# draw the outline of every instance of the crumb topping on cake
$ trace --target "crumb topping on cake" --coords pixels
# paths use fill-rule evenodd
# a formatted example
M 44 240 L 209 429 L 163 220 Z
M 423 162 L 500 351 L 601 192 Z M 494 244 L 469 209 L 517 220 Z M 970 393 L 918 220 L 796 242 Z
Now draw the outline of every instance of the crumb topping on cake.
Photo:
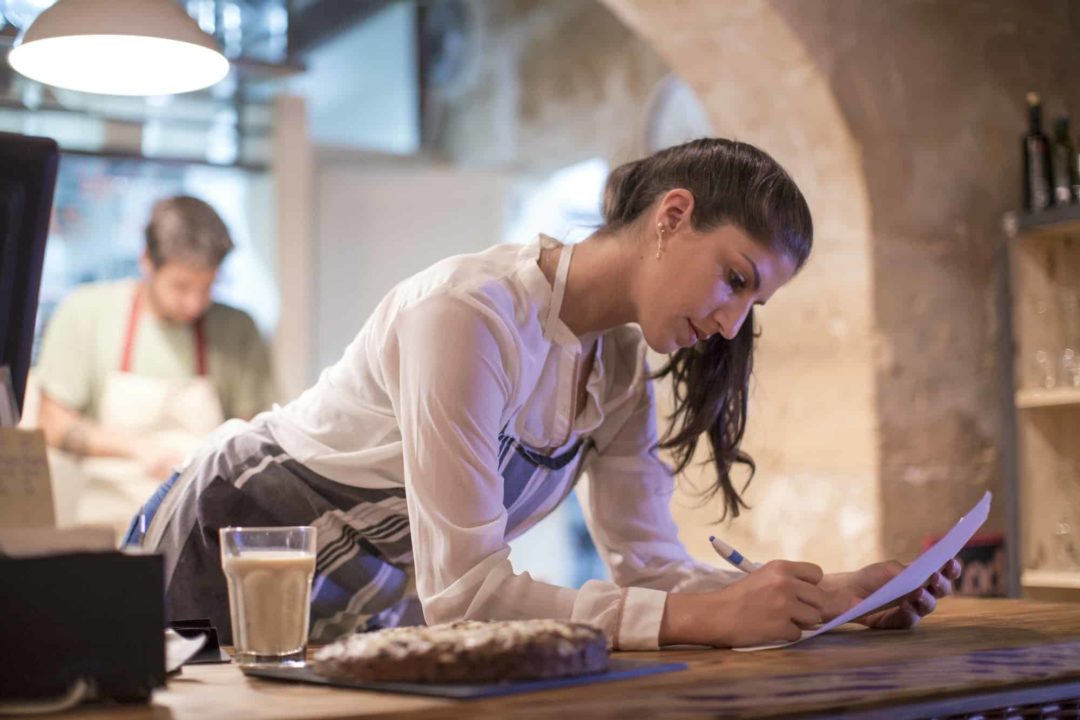
M 607 668 L 607 643 L 603 632 L 588 624 L 545 619 L 511 621 L 463 621 L 432 626 L 394 628 L 348 636 L 317 651 L 314 657 L 315 671 L 325 676 L 344 679 L 433 682 L 484 681 L 554 677 L 602 671 Z

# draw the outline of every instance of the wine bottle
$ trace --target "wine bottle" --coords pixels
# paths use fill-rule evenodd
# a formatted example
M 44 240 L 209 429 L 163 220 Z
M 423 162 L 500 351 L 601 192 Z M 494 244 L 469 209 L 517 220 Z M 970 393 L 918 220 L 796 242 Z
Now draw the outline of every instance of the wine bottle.
M 1024 173 L 1023 196 L 1023 209 L 1029 212 L 1036 212 L 1044 210 L 1053 204 L 1050 144 L 1041 127 L 1042 115 L 1041 100 L 1037 93 L 1032 92 L 1027 95 L 1029 122 L 1029 129 L 1023 140 L 1023 169 Z
M 1055 120 L 1052 152 L 1054 195 L 1055 204 L 1066 205 L 1077 201 L 1076 191 L 1080 188 L 1080 182 L 1076 160 L 1076 155 L 1069 131 L 1069 120 L 1067 116 L 1061 116 Z

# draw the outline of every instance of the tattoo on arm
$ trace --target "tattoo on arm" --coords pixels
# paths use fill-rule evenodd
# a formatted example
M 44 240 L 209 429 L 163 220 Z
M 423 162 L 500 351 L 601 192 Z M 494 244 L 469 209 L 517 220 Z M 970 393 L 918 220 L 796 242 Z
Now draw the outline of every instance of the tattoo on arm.
M 81 419 L 76 419 L 71 422 L 61 438 L 60 448 L 68 452 L 77 456 L 82 457 L 87 454 L 89 442 L 89 431 L 90 429 L 85 421 Z

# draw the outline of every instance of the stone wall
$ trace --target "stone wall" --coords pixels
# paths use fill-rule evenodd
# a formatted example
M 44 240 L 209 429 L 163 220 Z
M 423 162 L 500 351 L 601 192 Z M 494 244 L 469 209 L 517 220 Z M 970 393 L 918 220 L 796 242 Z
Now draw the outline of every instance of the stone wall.
M 1080 8 L 1067 0 L 865 3 L 855 0 L 800 2 L 781 0 L 772 3 L 825 72 L 859 146 L 873 217 L 874 326 L 883 350 L 875 370 L 881 438 L 881 496 L 883 507 L 896 509 L 882 515 L 883 546 L 893 554 L 911 554 L 920 535 L 937 532 L 986 488 L 1003 498 L 999 454 L 1001 427 L 996 335 L 994 246 L 1000 237 L 1002 213 L 1017 208 L 1020 198 L 1020 136 L 1026 128 L 1025 93 L 1035 89 L 1043 94 L 1049 119 L 1067 109 L 1080 110 L 1080 86 L 1075 79 L 1075 53 L 1080 41 Z M 1002 507 L 999 503 L 990 524 L 1001 527 Z M 837 42 L 837 28 L 844 28 L 842 42 Z

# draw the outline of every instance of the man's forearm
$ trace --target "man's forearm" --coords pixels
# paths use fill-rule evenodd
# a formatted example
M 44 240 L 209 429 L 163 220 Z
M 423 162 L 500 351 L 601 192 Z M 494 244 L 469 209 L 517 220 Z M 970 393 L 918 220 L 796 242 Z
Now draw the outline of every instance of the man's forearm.
M 43 393 L 39 417 L 39 423 L 44 432 L 48 444 L 78 456 L 124 457 L 128 458 L 135 457 L 138 447 L 136 438 L 130 434 L 101 427 L 85 416 L 58 403 Z
M 81 457 L 89 454 L 89 431 L 88 422 L 82 418 L 76 418 L 69 421 L 66 428 L 61 434 L 57 445 L 60 449 Z
M 106 429 L 83 417 L 76 417 L 69 421 L 60 438 L 58 447 L 77 456 L 132 458 L 136 456 L 136 441 L 129 434 Z

